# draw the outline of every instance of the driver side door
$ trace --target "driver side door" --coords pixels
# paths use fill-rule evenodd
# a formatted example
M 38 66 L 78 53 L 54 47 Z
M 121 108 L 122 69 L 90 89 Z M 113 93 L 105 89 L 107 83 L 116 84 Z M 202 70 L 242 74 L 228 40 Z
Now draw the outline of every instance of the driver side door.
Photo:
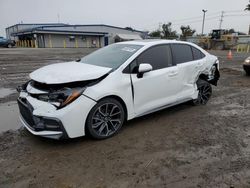
M 132 75 L 131 73 L 131 78 L 133 90 L 134 104 L 134 109 L 137 117 L 138 116 L 149 113 L 154 111 L 169 104 L 176 102 L 177 97 L 180 90 L 180 83 L 178 83 L 178 73 L 179 75 L 178 67 L 172 64 L 172 59 L 170 45 L 165 45 L 158 45 L 150 48 L 145 51 L 134 60 L 131 65 Z M 144 73 L 142 77 L 138 77 L 137 71 L 139 64 L 149 64 L 153 67 L 152 71 Z

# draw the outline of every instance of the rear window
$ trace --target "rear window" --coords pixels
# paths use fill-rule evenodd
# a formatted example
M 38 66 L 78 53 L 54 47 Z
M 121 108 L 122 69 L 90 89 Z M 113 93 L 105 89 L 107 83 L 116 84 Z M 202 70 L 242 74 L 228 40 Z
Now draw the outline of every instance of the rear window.
M 185 44 L 171 44 L 172 51 L 173 61 L 175 64 L 179 64 L 191 61 L 193 61 L 193 53 L 190 46 Z
M 206 56 L 198 49 L 194 47 L 192 47 L 193 56 L 194 60 L 198 60 L 203 58 L 204 57 Z

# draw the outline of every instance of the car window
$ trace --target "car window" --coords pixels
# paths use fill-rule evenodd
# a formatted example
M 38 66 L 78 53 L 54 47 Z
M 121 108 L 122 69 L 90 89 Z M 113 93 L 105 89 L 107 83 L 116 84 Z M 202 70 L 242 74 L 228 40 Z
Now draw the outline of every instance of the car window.
M 150 64 L 153 68 L 153 70 L 155 70 L 165 68 L 173 65 L 172 64 L 171 50 L 169 46 L 170 45 L 160 45 L 158 46 L 157 46 L 150 48 L 141 54 L 137 59 L 137 63 L 138 65 L 144 63 Z
M 191 61 L 193 61 L 193 56 L 192 51 L 190 46 L 185 44 L 171 44 L 172 53 L 173 57 L 173 61 L 175 64 L 179 64 Z
M 194 60 L 198 60 L 203 58 L 204 57 L 206 56 L 198 49 L 194 47 L 192 47 L 193 57 Z
M 144 46 L 140 45 L 126 44 L 122 44 L 116 43 L 118 44 L 113 44 L 102 48 L 86 56 L 81 59 L 81 63 L 84 63 L 99 66 L 108 67 L 114 69 L 118 68 L 121 65 L 134 54 L 141 48 Z

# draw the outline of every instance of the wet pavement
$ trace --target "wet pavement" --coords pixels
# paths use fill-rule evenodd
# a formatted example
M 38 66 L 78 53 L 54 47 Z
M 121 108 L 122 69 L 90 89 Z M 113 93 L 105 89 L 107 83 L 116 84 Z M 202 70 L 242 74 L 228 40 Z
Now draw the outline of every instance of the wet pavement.
M 16 90 L 9 88 L 0 88 L 0 98 L 4 98 L 10 95 L 11 94 L 15 93 L 16 91 Z
M 19 113 L 17 105 L 18 104 L 14 101 L 10 102 L 4 103 L 0 103 L 0 133 L 9 130 L 16 130 L 20 128 L 21 126 L 21 122 L 19 120 Z

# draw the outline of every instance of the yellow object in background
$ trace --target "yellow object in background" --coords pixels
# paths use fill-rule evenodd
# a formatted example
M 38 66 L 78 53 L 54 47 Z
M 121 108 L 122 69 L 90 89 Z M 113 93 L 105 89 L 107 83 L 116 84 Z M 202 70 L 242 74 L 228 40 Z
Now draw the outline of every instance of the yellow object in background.
M 63 43 L 63 47 L 66 48 L 66 40 L 64 39 Z
M 78 48 L 78 41 L 76 37 L 75 42 L 75 48 Z

